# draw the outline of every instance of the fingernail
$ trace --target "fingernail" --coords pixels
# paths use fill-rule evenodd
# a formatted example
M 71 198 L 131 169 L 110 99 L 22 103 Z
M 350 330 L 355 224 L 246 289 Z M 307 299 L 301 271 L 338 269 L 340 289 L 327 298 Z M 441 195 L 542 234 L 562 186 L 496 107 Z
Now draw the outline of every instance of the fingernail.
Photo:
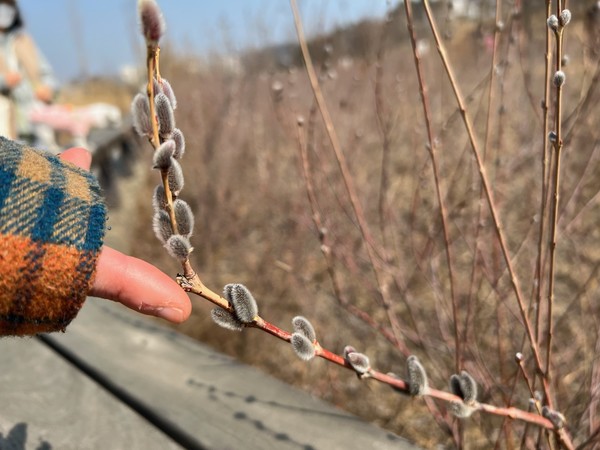
M 183 311 L 179 309 L 175 308 L 163 308 L 156 311 L 156 315 L 161 318 L 162 318 L 171 322 L 178 323 L 182 322 L 183 318 Z

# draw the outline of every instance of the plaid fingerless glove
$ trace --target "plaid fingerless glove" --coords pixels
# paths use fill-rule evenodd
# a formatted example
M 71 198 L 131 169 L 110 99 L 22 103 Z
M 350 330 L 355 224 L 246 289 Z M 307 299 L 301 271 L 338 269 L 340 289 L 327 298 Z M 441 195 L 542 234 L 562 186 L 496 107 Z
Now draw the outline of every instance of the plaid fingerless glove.
M 0 335 L 28 335 L 65 329 L 80 309 L 93 282 L 96 262 L 102 245 L 105 229 L 106 211 L 98 184 L 93 175 L 53 156 L 0 137 Z

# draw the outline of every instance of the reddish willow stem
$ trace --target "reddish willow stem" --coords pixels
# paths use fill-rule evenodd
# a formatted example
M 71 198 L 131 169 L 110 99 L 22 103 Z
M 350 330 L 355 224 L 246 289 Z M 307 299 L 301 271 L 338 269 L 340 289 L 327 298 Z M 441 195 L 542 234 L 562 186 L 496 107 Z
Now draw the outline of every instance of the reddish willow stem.
M 526 422 L 551 430 L 556 430 L 551 421 L 537 414 L 532 413 L 513 407 L 505 408 L 478 402 L 474 407 L 475 410 Z M 214 304 L 233 313 L 234 312 L 228 301 L 202 284 L 198 276 L 191 280 L 178 275 L 177 280 L 184 290 L 202 297 Z M 370 369 L 362 378 L 367 379 L 372 379 L 387 385 L 404 394 L 409 394 L 409 387 L 408 382 L 402 379 Z M 292 334 L 267 321 L 258 315 L 252 323 L 244 325 L 247 327 L 259 329 L 283 341 L 290 343 Z M 341 356 L 322 347 L 319 343 L 315 341 L 315 355 L 339 366 L 354 371 L 351 365 Z M 460 397 L 445 391 L 429 388 L 425 396 L 446 402 L 463 402 Z

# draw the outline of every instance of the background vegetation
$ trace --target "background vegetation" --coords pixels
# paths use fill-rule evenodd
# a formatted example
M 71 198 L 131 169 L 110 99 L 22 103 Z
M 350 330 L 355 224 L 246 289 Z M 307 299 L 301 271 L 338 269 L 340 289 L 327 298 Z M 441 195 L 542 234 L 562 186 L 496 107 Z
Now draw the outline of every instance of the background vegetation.
M 236 64 L 223 60 L 203 65 L 172 49 L 164 50 L 160 68 L 180 97 L 176 118 L 187 139 L 185 199 L 196 213 L 193 262 L 206 284 L 215 289 L 230 282 L 242 282 L 252 290 L 266 319 L 285 328 L 295 314 L 307 316 L 316 328 L 320 343 L 339 353 L 348 344 L 367 354 L 379 370 L 405 374 L 402 346 L 391 338 L 390 316 L 399 322 L 403 344 L 421 359 L 433 385 L 442 389 L 456 370 L 454 325 L 445 247 L 452 248 L 462 364 L 480 384 L 480 401 L 528 409 L 530 395 L 514 360 L 516 352 L 524 352 L 526 372 L 534 373 L 521 321 L 481 189 L 479 176 L 453 95 L 422 14 L 416 9 L 416 34 L 428 88 L 440 175 L 439 182 L 449 217 L 449 242 L 444 242 L 412 51 L 402 4 L 383 22 L 367 22 L 311 40 L 309 47 L 319 69 L 320 82 L 373 235 L 382 279 L 376 280 L 321 119 L 296 44 L 247 53 Z M 485 143 L 485 163 L 513 261 L 527 300 L 535 298 L 542 176 L 544 139 L 542 103 L 545 87 L 546 9 L 506 2 L 497 21 L 492 8 L 472 18 L 455 18 L 445 2 L 434 11 L 481 143 Z M 557 253 L 553 384 L 559 409 L 564 413 L 576 443 L 582 443 L 599 428 L 598 385 L 600 370 L 596 356 L 600 348 L 598 286 L 600 229 L 597 225 L 600 185 L 598 82 L 600 75 L 597 11 L 591 1 L 570 6 L 574 16 L 565 40 L 564 143 Z M 477 414 L 460 429 L 441 406 L 442 419 L 434 419 L 423 402 L 397 395 L 384 386 L 366 383 L 320 360 L 302 363 L 285 344 L 251 329 L 235 335 L 212 324 L 209 304 L 195 300 L 193 317 L 178 329 L 248 363 L 431 449 L 435 442 L 450 445 L 466 442 L 470 448 L 491 448 L 500 437 L 508 448 L 521 442 L 525 425 Z M 180 269 L 157 244 L 149 225 L 153 213 L 149 199 L 157 178 L 150 176 L 136 193 L 132 226 L 135 256 L 151 260 L 173 275 Z M 296 127 L 300 117 L 306 131 L 309 163 L 323 229 L 317 229 L 306 193 Z M 538 432 L 530 432 L 525 446 L 535 446 Z M 393 302 L 388 309 L 381 301 L 381 291 Z

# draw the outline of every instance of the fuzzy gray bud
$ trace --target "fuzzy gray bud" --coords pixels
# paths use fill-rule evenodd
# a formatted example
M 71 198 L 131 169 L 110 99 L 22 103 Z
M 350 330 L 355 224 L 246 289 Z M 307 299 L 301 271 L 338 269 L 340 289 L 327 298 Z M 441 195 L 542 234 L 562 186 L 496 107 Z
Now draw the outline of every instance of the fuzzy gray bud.
M 165 25 L 163 16 L 155 0 L 138 0 L 138 11 L 143 35 L 145 38 L 148 45 L 156 46 L 163 35 L 165 31 Z
M 192 233 L 194 225 L 194 216 L 190 207 L 185 201 L 178 199 L 173 204 L 177 226 L 179 234 L 189 238 Z
M 558 20 L 561 26 L 564 27 L 571 21 L 571 13 L 569 9 L 565 9 L 563 10 L 562 10 L 558 18 Z
M 171 85 L 166 79 L 162 78 L 161 81 L 161 91 L 168 99 L 170 103 L 173 110 L 177 109 L 177 100 Z
M 175 142 L 170 139 L 164 142 L 154 151 L 153 160 L 153 168 L 161 170 L 168 170 L 172 164 L 175 147 Z
M 460 375 L 460 379 L 461 387 L 463 394 L 463 398 L 464 402 L 468 405 L 472 405 L 477 402 L 477 397 L 478 389 L 477 384 L 473 377 L 467 372 L 463 370 Z
M 314 342 L 316 339 L 316 334 L 314 328 L 310 322 L 305 317 L 301 316 L 297 316 L 292 319 L 292 324 L 295 332 L 299 333 L 306 337 L 309 341 Z
M 365 355 L 361 353 L 356 352 L 352 352 L 347 355 L 346 360 L 353 368 L 357 373 L 361 375 L 365 374 L 370 371 L 370 363 L 369 358 Z
M 182 158 L 185 152 L 185 139 L 184 135 L 180 129 L 175 128 L 171 134 L 171 138 L 175 143 L 175 149 L 173 157 L 178 160 Z
M 158 121 L 159 127 L 159 132 L 162 138 L 166 138 L 170 137 L 175 127 L 175 119 L 173 109 L 169 100 L 165 94 L 159 93 L 155 98 L 156 113 Z
M 468 406 L 461 402 L 451 402 L 449 405 L 449 411 L 456 417 L 460 419 L 464 419 L 468 418 L 472 415 L 475 410 L 474 408 Z
M 297 332 L 292 334 L 291 339 L 291 344 L 294 351 L 298 357 L 305 361 L 311 360 L 315 355 L 315 349 L 313 344 L 307 337 L 300 333 Z
M 352 346 L 348 345 L 344 347 L 343 353 L 344 359 L 347 359 L 349 354 L 357 352 L 356 351 L 356 349 Z
M 559 412 L 551 409 L 546 406 L 542 407 L 542 415 L 552 423 L 556 429 L 561 429 L 565 426 L 566 420 L 564 416 Z
M 464 403 L 467 405 L 472 405 L 476 403 L 477 395 L 477 384 L 470 374 L 463 370 L 459 376 L 455 374 L 451 376 L 450 381 L 450 386 L 453 393 L 463 399 Z
M 549 142 L 554 143 L 558 142 L 557 141 L 557 136 L 556 132 L 552 131 L 551 130 L 548 134 L 548 136 Z
M 182 262 L 186 261 L 193 250 L 193 248 L 188 238 L 180 235 L 172 235 L 166 242 L 165 246 L 169 254 L 174 258 Z
M 555 87 L 560 87 L 564 84 L 566 80 L 566 76 L 564 72 L 562 71 L 556 71 L 553 77 L 553 83 Z
M 172 164 L 168 170 L 168 181 L 169 187 L 172 193 L 176 198 L 180 193 L 183 188 L 184 184 L 184 180 L 183 171 L 180 164 L 176 160 L 172 160 Z
M 234 331 L 243 331 L 243 324 L 230 312 L 222 308 L 218 307 L 211 310 L 211 317 L 214 322 L 218 325 L 224 328 Z
M 152 201 L 154 212 L 166 210 L 167 206 L 167 201 L 163 185 L 159 184 L 155 188 Z
M 426 372 L 424 368 L 416 356 L 412 355 L 406 359 L 409 387 L 409 393 L 413 396 L 420 396 L 425 394 L 428 389 L 428 380 Z
M 558 31 L 559 25 L 559 21 L 556 15 L 553 14 L 549 16 L 547 20 L 547 26 L 554 31 Z
M 132 101 L 131 110 L 133 125 L 137 133 L 141 136 L 149 136 L 152 134 L 152 130 L 148 100 L 147 96 L 139 92 Z
M 173 234 L 172 228 L 169 215 L 165 210 L 159 210 L 154 213 L 153 219 L 153 229 L 156 236 L 163 244 L 166 244 L 168 240 Z
M 224 287 L 224 298 L 226 298 L 233 307 L 237 318 L 243 323 L 251 323 L 258 314 L 258 307 L 254 298 L 248 288 L 241 284 L 229 284 Z

